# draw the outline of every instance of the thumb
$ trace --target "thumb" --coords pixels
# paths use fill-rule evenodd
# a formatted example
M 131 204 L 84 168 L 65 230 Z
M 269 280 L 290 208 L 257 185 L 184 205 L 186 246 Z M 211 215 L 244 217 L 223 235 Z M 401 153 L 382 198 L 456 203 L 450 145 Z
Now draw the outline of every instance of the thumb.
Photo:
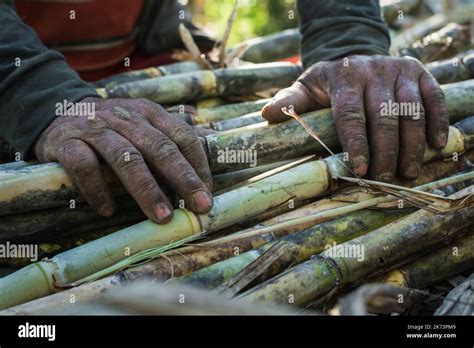
M 273 99 L 264 106 L 262 110 L 262 116 L 270 123 L 279 122 L 290 118 L 282 112 L 281 108 L 292 106 L 294 110 L 297 114 L 301 114 L 307 112 L 316 110 L 322 108 L 323 106 L 311 92 L 303 83 L 296 81 L 293 85 L 285 89 L 280 90 L 273 98 Z

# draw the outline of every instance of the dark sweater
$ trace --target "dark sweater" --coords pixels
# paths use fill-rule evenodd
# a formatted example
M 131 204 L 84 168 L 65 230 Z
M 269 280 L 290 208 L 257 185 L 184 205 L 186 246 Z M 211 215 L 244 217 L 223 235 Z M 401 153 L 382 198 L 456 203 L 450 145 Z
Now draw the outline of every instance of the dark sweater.
M 69 67 L 63 55 L 57 51 L 49 49 L 41 43 L 36 33 L 17 16 L 12 0 L 0 0 L 0 137 L 6 140 L 25 159 L 31 156 L 31 148 L 37 138 L 55 117 L 55 104 L 64 100 L 68 102 L 76 102 L 88 96 L 97 96 L 94 87 L 80 79 L 76 72 Z M 298 9 L 301 21 L 303 64 L 307 66 L 319 61 L 332 60 L 352 54 L 388 54 L 390 41 L 388 31 L 380 16 L 380 8 L 377 0 L 298 0 Z M 177 13 L 181 8 L 175 0 L 147 1 L 145 3 L 139 25 L 140 31 L 137 44 L 138 50 L 148 54 L 152 54 L 165 51 L 177 46 L 176 42 L 180 42 L 177 26 Z

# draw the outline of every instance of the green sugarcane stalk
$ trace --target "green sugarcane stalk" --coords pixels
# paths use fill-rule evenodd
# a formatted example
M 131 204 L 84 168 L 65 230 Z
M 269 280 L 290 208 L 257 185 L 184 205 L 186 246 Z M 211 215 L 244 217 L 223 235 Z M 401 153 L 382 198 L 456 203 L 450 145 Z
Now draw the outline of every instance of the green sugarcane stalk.
M 211 122 L 210 127 L 217 131 L 223 131 L 228 130 L 235 129 L 256 124 L 263 122 L 267 122 L 263 118 L 260 111 L 250 113 L 242 116 L 230 119 L 217 122 Z
M 21 168 L 35 164 L 36 164 L 36 161 L 27 161 L 29 162 L 21 161 L 16 161 L 12 162 L 8 162 L 1 164 L 0 165 L 0 178 L 6 172 L 19 169 Z
M 377 279 L 389 284 L 411 288 L 415 288 L 422 289 L 440 282 L 468 270 L 473 268 L 474 264 L 474 234 L 471 234 L 457 240 L 446 246 L 436 250 L 429 254 L 392 271 Z
M 213 191 L 216 192 L 233 186 L 241 183 L 251 178 L 264 173 L 294 162 L 294 160 L 288 160 L 284 161 L 276 162 L 264 165 L 232 172 L 225 173 L 213 175 Z
M 68 206 L 85 201 L 62 166 L 57 163 L 44 163 L 24 166 L 18 169 L 0 172 L 0 216 L 13 214 L 62 206 Z M 117 185 L 120 181 L 109 167 L 104 167 L 104 176 L 108 184 L 110 184 L 112 191 L 115 196 L 126 194 L 125 190 L 121 185 Z
M 243 154 L 257 154 L 257 160 L 259 165 L 313 154 L 324 155 L 326 151 L 297 121 L 292 119 L 281 123 L 270 125 L 264 123 L 218 133 L 206 136 L 206 147 L 211 169 L 215 173 L 236 170 L 248 167 L 249 163 L 232 163 L 230 155 Z M 446 104 L 451 123 L 458 121 L 464 117 L 474 115 L 474 105 L 473 101 L 474 89 L 474 79 L 442 86 L 446 99 Z M 302 115 L 308 125 L 315 130 L 322 141 L 334 151 L 340 150 L 340 146 L 330 109 L 324 109 Z
M 275 61 L 299 55 L 301 35 L 298 29 L 289 29 L 271 35 L 260 37 L 245 41 L 235 49 L 239 49 L 241 45 L 248 46 L 241 58 L 245 61 L 256 63 L 263 63 Z
M 120 84 L 143 80 L 156 77 L 172 75 L 197 71 L 202 69 L 199 64 L 193 61 L 184 61 L 170 64 L 127 72 L 111 76 L 94 82 L 94 85 L 98 88 L 112 88 Z
M 158 77 L 145 80 L 122 84 L 112 88 L 100 91 L 100 95 L 112 98 L 147 98 L 158 103 L 165 104 L 179 103 L 201 99 L 208 97 L 246 95 L 272 88 L 283 88 L 289 86 L 299 75 L 302 71 L 301 67 L 290 63 L 269 63 L 265 64 L 253 65 L 230 69 L 205 70 L 168 76 Z
M 423 39 L 400 51 L 400 56 L 409 56 L 417 59 L 424 63 L 432 62 L 437 60 L 451 57 L 467 49 L 472 45 L 470 31 L 470 26 L 465 26 L 454 23 L 451 23 L 443 28 L 423 38 Z
M 269 304 L 287 304 L 292 303 L 298 306 L 304 306 L 312 301 L 320 299 L 329 293 L 333 294 L 345 287 L 358 282 L 367 277 L 371 277 L 388 271 L 402 264 L 410 262 L 433 249 L 462 236 L 463 230 L 472 223 L 474 216 L 472 205 L 446 214 L 437 214 L 424 210 L 420 210 L 379 229 L 345 243 L 328 249 L 317 257 L 292 268 L 244 293 L 240 298 L 256 302 L 263 301 Z M 341 250 L 353 250 L 364 250 L 364 257 L 340 257 Z M 474 186 L 467 188 L 450 197 L 459 197 L 464 194 L 474 192 Z
M 74 235 L 66 237 L 57 234 L 56 239 L 46 242 L 37 242 L 38 246 L 38 260 L 51 257 L 60 252 L 63 252 L 86 243 L 130 226 L 130 223 L 124 224 L 119 224 L 115 224 L 105 228 L 98 225 L 99 229 L 77 235 Z M 32 263 L 31 258 L 21 257 L 11 257 L 9 258 L 0 258 L 0 267 L 4 268 L 17 269 L 24 267 Z M 22 241 L 8 241 L 2 244 L 5 245 L 21 245 Z M 28 241 L 23 242 L 30 244 L 35 242 Z
M 143 213 L 136 203 L 131 197 L 126 195 L 117 197 L 117 208 L 113 217 L 104 217 L 99 215 L 94 209 L 85 203 L 72 206 L 59 207 L 19 214 L 3 216 L 0 221 L 0 243 L 8 241 L 16 243 L 38 243 L 45 242 L 61 238 L 79 235 L 96 230 L 104 229 L 109 227 L 142 221 L 145 217 Z
M 268 270 L 262 273 L 258 280 L 260 282 L 273 276 L 292 265 L 298 264 L 319 253 L 333 243 L 341 243 L 367 233 L 410 213 L 414 209 L 400 209 L 393 211 L 373 211 L 365 209 L 351 213 L 343 217 L 311 227 L 305 230 L 283 237 L 277 241 L 269 242 L 261 247 L 217 263 L 183 277 L 175 279 L 177 282 L 193 286 L 211 289 L 223 284 L 245 268 L 272 247 L 281 241 L 287 242 L 285 252 Z M 474 173 L 467 173 L 423 185 L 415 188 L 422 191 L 427 191 L 459 181 L 472 180 L 474 177 Z
M 467 54 L 469 55 L 449 59 L 437 62 L 430 63 L 425 66 L 436 79 L 440 84 L 445 84 L 462 81 L 474 78 L 474 53 Z

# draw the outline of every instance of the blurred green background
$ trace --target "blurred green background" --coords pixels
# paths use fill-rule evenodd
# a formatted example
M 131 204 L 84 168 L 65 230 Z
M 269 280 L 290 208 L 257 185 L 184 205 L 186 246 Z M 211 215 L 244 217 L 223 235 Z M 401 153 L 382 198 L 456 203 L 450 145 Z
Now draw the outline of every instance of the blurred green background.
M 286 29 L 297 27 L 298 23 L 295 0 L 239 0 L 237 14 L 229 40 L 229 45 L 232 46 L 242 41 L 250 38 L 269 34 Z M 209 32 L 220 39 L 223 35 L 230 15 L 234 5 L 235 0 L 188 0 L 182 2 L 191 8 L 193 16 L 193 21 L 202 26 Z

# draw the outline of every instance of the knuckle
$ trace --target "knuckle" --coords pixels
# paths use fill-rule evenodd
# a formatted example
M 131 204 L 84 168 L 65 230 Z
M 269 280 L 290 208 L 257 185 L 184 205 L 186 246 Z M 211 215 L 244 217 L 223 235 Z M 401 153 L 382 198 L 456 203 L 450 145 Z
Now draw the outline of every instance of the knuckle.
M 345 102 L 337 107 L 337 122 L 341 122 L 346 123 L 350 122 L 365 123 L 365 117 L 363 111 L 358 104 L 356 104 L 349 102 Z
M 377 130 L 383 131 L 391 133 L 395 133 L 398 132 L 398 121 L 396 117 L 377 116 L 374 121 L 374 124 Z
M 182 171 L 180 176 L 177 177 L 177 183 L 179 186 L 191 191 L 197 189 L 201 187 L 201 181 L 193 171 L 191 168 L 187 168 Z
M 155 149 L 154 151 L 156 158 L 160 161 L 164 161 L 169 158 L 172 157 L 176 156 L 179 152 L 179 150 L 175 143 L 167 139 L 160 139 L 155 141 L 155 142 L 152 146 L 153 149 Z
M 135 167 L 143 162 L 140 152 L 133 147 L 125 146 L 126 147 L 121 147 L 113 151 L 113 162 L 119 170 L 126 170 Z
M 84 157 L 76 158 L 70 163 L 71 169 L 75 174 L 77 177 L 82 178 L 87 178 L 91 176 L 92 175 L 96 165 L 96 161 L 92 158 L 87 156 Z

